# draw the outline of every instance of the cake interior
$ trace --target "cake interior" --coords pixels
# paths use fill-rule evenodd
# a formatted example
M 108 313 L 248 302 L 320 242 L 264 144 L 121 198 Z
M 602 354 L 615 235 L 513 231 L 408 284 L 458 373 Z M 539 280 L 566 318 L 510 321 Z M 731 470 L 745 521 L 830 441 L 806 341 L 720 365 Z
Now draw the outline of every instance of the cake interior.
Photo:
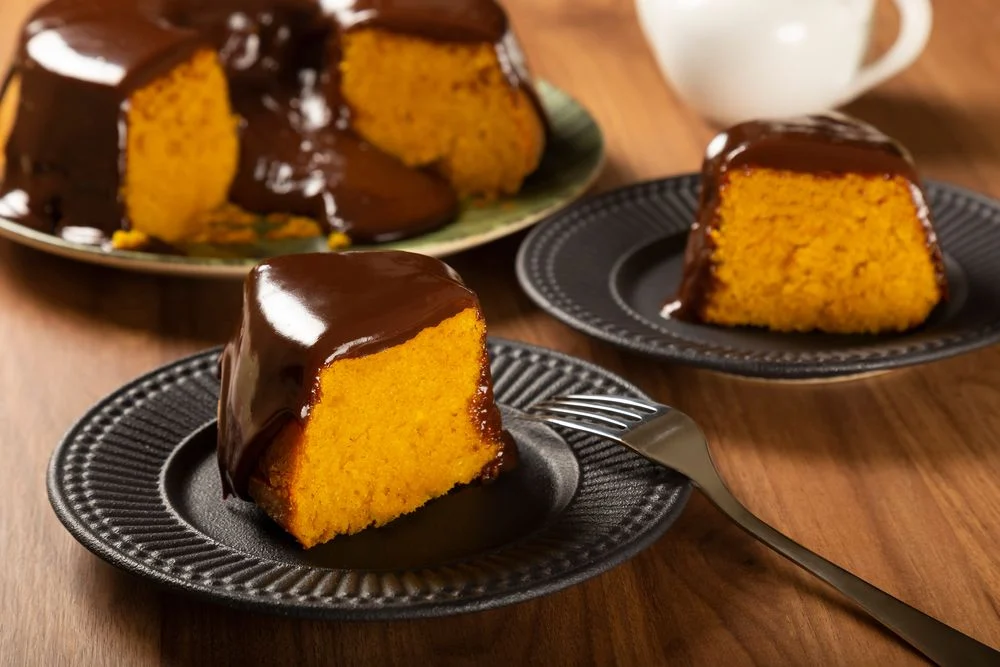
M 0 147 L 5 146 L 13 129 L 20 97 L 20 76 L 14 75 L 10 79 L 0 99 Z M 0 149 L 0 179 L 2 179 L 5 171 L 6 153 Z
M 379 526 L 412 511 L 457 486 L 475 480 L 497 456 L 500 445 L 483 434 L 475 408 L 483 398 L 481 390 L 485 356 L 485 323 L 475 308 L 468 308 L 432 327 L 426 328 L 404 343 L 365 356 L 337 360 L 320 370 L 309 415 L 304 421 L 290 420 L 266 451 L 249 483 L 249 492 L 256 503 L 307 549 L 341 534 L 354 534 L 370 526 Z
M 508 83 L 493 43 L 443 43 L 377 29 L 361 29 L 344 34 L 344 56 L 341 67 L 343 93 L 352 110 L 352 124 L 357 132 L 375 145 L 412 167 L 432 167 L 448 179 L 460 196 L 481 196 L 489 199 L 501 194 L 516 194 L 524 178 L 538 165 L 544 140 L 544 129 L 527 92 Z
M 906 330 L 924 321 L 941 297 L 926 233 L 917 214 L 910 183 L 902 177 L 812 174 L 766 168 L 732 169 L 721 191 L 715 228 L 710 232 L 714 265 L 713 284 L 704 307 L 704 318 L 717 324 L 765 326 L 778 331 L 819 331 L 849 333 Z
M 191 238 L 204 226 L 204 217 L 225 203 L 237 168 L 238 152 L 237 119 L 231 111 L 225 75 L 213 50 L 202 50 L 164 75 L 132 93 L 125 107 L 127 144 L 122 189 L 131 230 L 172 244 Z

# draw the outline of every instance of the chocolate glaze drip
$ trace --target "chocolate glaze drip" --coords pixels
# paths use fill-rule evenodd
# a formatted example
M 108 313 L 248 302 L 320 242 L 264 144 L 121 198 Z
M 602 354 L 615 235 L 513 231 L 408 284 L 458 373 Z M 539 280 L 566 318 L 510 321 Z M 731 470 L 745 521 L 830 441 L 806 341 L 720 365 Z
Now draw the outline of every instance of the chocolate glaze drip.
M 121 173 L 120 128 L 123 122 L 122 103 L 129 92 L 160 76 L 192 55 L 201 42 L 196 34 L 164 27 L 138 13 L 109 11 L 103 2 L 92 0 L 56 0 L 39 8 L 26 23 L 13 70 L 20 79 L 20 101 L 15 123 L 6 147 L 6 169 L 0 202 L 0 214 L 47 233 L 60 233 L 67 228 L 92 228 L 100 231 L 92 237 L 97 240 L 121 227 L 124 213 L 118 194 Z
M 490 0 L 68 0 L 54 0 L 39 10 L 27 25 L 13 70 L 23 78 L 19 113 L 7 150 L 9 173 L 0 192 L 0 214 L 45 231 L 58 233 L 65 226 L 94 226 L 106 235 L 129 224 L 118 196 L 121 165 L 119 146 L 124 144 L 121 110 L 132 91 L 187 59 L 199 47 L 216 49 L 229 79 L 231 104 L 241 119 L 241 158 L 229 200 L 254 213 L 291 213 L 313 218 L 362 242 L 387 241 L 422 233 L 453 220 L 460 204 L 450 186 L 438 176 L 406 166 L 361 139 L 350 128 L 350 110 L 338 91 L 339 42 L 346 31 L 373 26 L 448 42 L 493 42 L 509 84 L 527 93 L 542 120 L 546 117 L 531 85 L 528 69 L 501 7 Z M 65 63 L 100 62 L 123 75 L 94 85 L 81 65 L 67 71 Z M 53 103 L 76 111 L 51 124 L 50 113 L 31 113 L 32 109 L 48 110 Z M 56 61 L 52 73 L 35 74 L 48 60 Z
M 828 177 L 849 172 L 890 177 L 901 177 L 908 181 L 918 217 L 924 230 L 943 299 L 947 297 L 947 285 L 943 260 L 917 173 L 911 157 L 903 146 L 872 126 L 839 113 L 828 113 L 782 120 L 756 120 L 739 124 L 716 136 L 708 146 L 702 167 L 702 181 L 697 219 L 692 226 L 685 251 L 684 271 L 676 299 L 666 305 L 670 316 L 680 320 L 701 321 L 708 296 L 716 286 L 712 256 L 715 247 L 710 234 L 718 224 L 718 207 L 731 171 L 756 167 L 807 173 Z
M 434 229 L 454 217 L 459 200 L 445 181 L 426 172 L 412 169 L 360 139 L 350 128 L 347 107 L 339 92 L 338 70 L 340 30 L 316 3 L 304 0 L 236 2 L 229 0 L 207 4 L 193 0 L 171 0 L 165 14 L 178 25 L 188 26 L 211 38 L 222 57 L 231 85 L 231 102 L 242 120 L 240 164 L 229 196 L 232 202 L 255 213 L 282 212 L 310 217 L 363 242 L 389 241 Z
M 508 31 L 508 20 L 502 8 L 494 2 L 484 2 L 477 0 L 354 0 L 350 2 L 326 2 L 342 27 L 347 30 L 360 27 L 374 27 L 396 32 L 416 34 L 435 40 L 454 42 L 500 42 Z
M 273 259 L 258 265 L 245 280 L 242 325 L 220 356 L 221 392 L 219 406 L 218 460 L 226 497 L 234 493 L 248 500 L 247 483 L 270 440 L 290 419 L 305 420 L 316 398 L 315 382 L 322 368 L 339 359 L 363 356 L 405 342 L 423 330 L 465 310 L 479 307 L 477 296 L 463 284 L 459 276 L 444 263 L 430 257 L 401 251 L 365 252 L 300 254 Z M 514 444 L 502 427 L 500 414 L 494 404 L 488 361 L 484 356 L 477 399 L 469 410 L 486 438 L 502 440 L 505 444 L 498 458 L 485 468 L 480 479 L 489 479 L 516 459 Z
M 258 99 L 241 99 L 235 106 L 244 120 L 241 160 L 229 199 L 244 209 L 259 212 L 281 211 L 325 222 L 328 228 L 344 231 L 357 241 L 370 242 L 390 241 L 433 229 L 453 218 L 458 208 L 457 196 L 445 181 L 428 173 L 411 169 L 348 132 L 324 128 L 316 130 L 300 124 L 295 112 L 283 113 L 275 109 L 282 103 L 273 95 Z

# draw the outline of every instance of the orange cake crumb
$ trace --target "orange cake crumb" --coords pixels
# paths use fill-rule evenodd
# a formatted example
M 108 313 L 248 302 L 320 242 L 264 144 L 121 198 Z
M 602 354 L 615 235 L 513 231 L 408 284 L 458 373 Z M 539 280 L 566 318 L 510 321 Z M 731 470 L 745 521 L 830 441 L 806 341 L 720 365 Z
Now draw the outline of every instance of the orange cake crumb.
M 718 209 L 719 225 L 710 234 L 715 247 L 713 258 L 717 285 L 706 305 L 705 318 L 713 322 L 764 326 L 780 331 L 872 332 L 907 329 L 923 321 L 940 299 L 935 267 L 928 252 L 924 229 L 918 220 L 908 183 L 901 176 L 888 179 L 849 174 L 835 178 L 768 169 L 755 169 L 749 172 L 732 171 Z
M 143 232 L 132 230 L 118 230 L 113 233 L 111 241 L 111 246 L 117 250 L 140 250 L 147 247 L 151 241 L 150 237 Z
M 375 29 L 350 31 L 344 37 L 344 55 L 341 65 L 343 93 L 352 110 L 352 124 L 357 132 L 376 146 L 414 167 L 430 166 L 441 172 L 462 196 L 482 196 L 488 198 L 516 193 L 527 175 L 539 165 L 544 142 L 544 126 L 526 92 L 511 87 L 501 67 L 494 44 L 446 44 Z
M 351 246 L 351 240 L 347 235 L 341 232 L 331 232 L 327 238 L 327 247 L 331 250 L 342 250 Z
M 485 321 L 477 296 L 446 263 L 429 256 L 406 251 L 345 251 L 287 255 L 264 260 L 245 279 L 242 322 L 220 356 L 219 422 L 217 452 L 224 492 L 256 503 L 305 548 L 389 523 L 464 484 L 491 481 L 515 464 L 517 447 L 504 428 L 493 392 Z
M 0 99 L 0 148 L 6 146 L 8 139 L 13 128 L 16 117 L 17 107 L 20 101 L 20 77 L 15 75 L 9 79 Z M 6 155 L 5 150 L 0 150 L 0 179 L 4 174 Z
M 930 211 L 912 158 L 902 145 L 873 126 L 843 114 L 833 112 L 793 118 L 749 120 L 717 134 L 706 147 L 698 211 L 686 244 L 682 280 L 675 299 L 664 305 L 663 316 L 715 325 L 760 327 L 779 332 L 824 332 L 838 334 L 871 334 L 906 331 L 924 323 L 938 304 L 947 298 L 947 278 Z
M 192 59 L 132 94 L 127 103 L 127 143 L 122 191 L 132 229 L 172 244 L 194 237 L 206 212 L 216 209 L 226 201 L 229 188 L 236 171 L 238 154 L 237 120 L 231 112 L 225 75 L 214 51 L 199 51 Z
M 337 361 L 321 372 L 317 402 L 303 427 L 292 421 L 270 446 L 256 477 L 251 478 L 250 493 L 259 505 L 307 548 L 339 534 L 352 534 L 371 526 L 378 526 L 414 510 L 457 485 L 472 481 L 496 455 L 495 445 L 486 442 L 470 416 L 470 400 L 479 388 L 484 322 L 471 308 L 421 332 L 403 345 L 360 358 Z

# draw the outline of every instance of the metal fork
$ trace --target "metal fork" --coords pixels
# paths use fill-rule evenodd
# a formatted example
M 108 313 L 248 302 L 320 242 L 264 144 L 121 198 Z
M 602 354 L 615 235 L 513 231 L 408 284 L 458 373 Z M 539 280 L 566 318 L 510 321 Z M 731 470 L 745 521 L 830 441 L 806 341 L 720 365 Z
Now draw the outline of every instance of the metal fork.
M 693 420 L 683 413 L 667 406 L 619 396 L 567 395 L 535 404 L 528 409 L 529 415 L 548 424 L 604 437 L 625 445 L 647 458 L 684 475 L 714 504 L 746 531 L 769 547 L 818 577 L 855 602 L 871 616 L 938 665 L 970 667 L 981 665 L 1000 666 L 1000 653 L 980 642 L 910 606 L 800 545 L 756 517 L 733 496 L 721 478 L 713 462 L 705 436 Z

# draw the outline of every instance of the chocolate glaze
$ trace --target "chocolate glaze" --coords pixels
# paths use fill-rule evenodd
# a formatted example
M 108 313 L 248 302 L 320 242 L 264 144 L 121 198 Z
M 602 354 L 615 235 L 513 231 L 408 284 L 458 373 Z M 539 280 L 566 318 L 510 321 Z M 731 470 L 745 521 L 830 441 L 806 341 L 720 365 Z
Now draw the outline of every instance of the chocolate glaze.
M 692 226 L 685 251 L 683 276 L 677 295 L 665 308 L 671 318 L 701 322 L 708 297 L 717 284 L 712 257 L 715 248 L 710 234 L 718 224 L 718 207 L 731 171 L 756 167 L 806 173 L 829 177 L 849 172 L 890 178 L 902 177 L 909 183 L 917 215 L 925 232 L 942 298 L 947 298 L 947 285 L 943 260 L 919 178 L 911 157 L 904 147 L 872 126 L 839 113 L 834 112 L 781 120 L 757 120 L 741 123 L 716 136 L 708 145 L 702 167 L 702 180 L 697 218 Z
M 231 189 L 231 200 L 246 210 L 261 212 L 280 211 L 308 217 L 326 224 L 328 228 L 344 231 L 356 241 L 369 242 L 390 241 L 433 229 L 453 218 L 458 208 L 457 196 L 445 181 L 428 173 L 411 169 L 347 131 L 329 130 L 314 131 L 297 124 L 293 113 L 274 112 L 273 96 L 258 100 L 241 100 L 236 107 L 244 120 L 240 166 Z
M 101 232 L 96 239 L 121 227 L 124 214 L 118 195 L 122 166 L 119 146 L 122 103 L 129 93 L 189 58 L 201 43 L 196 34 L 161 26 L 138 13 L 111 11 L 101 0 L 55 0 L 39 8 L 26 23 L 13 70 L 20 79 L 20 100 L 15 122 L 6 149 L 6 169 L 0 202 L 0 214 L 45 232 L 59 233 L 65 228 L 93 227 Z
M 225 494 L 248 499 L 248 481 L 272 438 L 290 420 L 304 421 L 318 398 L 316 382 L 321 369 L 336 360 L 367 355 L 410 340 L 415 334 L 469 308 L 479 308 L 478 299 L 450 267 L 436 259 L 403 251 L 359 252 L 292 255 L 263 262 L 252 271 L 244 283 L 243 317 L 239 330 L 223 350 L 219 365 L 221 381 L 219 408 L 218 460 Z M 478 397 L 470 409 L 485 438 L 504 442 L 499 456 L 484 469 L 479 479 L 490 479 L 515 461 L 516 451 L 512 441 L 502 428 L 500 413 L 494 404 L 488 360 L 483 356 Z
M 460 206 L 454 191 L 440 176 L 406 166 L 359 138 L 350 127 L 350 110 L 338 91 L 339 42 L 346 31 L 372 27 L 454 43 L 493 43 L 509 84 L 526 92 L 544 123 L 545 115 L 532 86 L 528 68 L 501 7 L 490 0 L 118 0 L 54 0 L 41 8 L 27 24 L 13 71 L 22 77 L 22 94 L 12 138 L 6 147 L 8 164 L 14 165 L 0 191 L 0 214 L 56 234 L 63 226 L 93 226 L 107 234 L 129 225 L 118 197 L 121 164 L 119 146 L 124 142 L 121 110 L 133 90 L 188 58 L 197 47 L 215 48 L 226 70 L 233 109 L 241 118 L 240 165 L 230 191 L 230 201 L 254 213 L 291 213 L 310 217 L 361 242 L 389 241 L 422 233 L 453 220 Z M 79 62 L 104 58 L 106 69 L 119 69 L 123 77 L 94 85 L 80 67 L 67 71 L 64 65 L 45 76 L 34 73 L 49 60 Z M 60 115 L 60 123 L 50 123 L 50 106 L 54 103 L 77 111 Z M 68 45 L 53 51 L 56 37 Z M 46 49 L 37 48 L 40 29 Z
M 479 0 L 354 0 L 350 2 L 336 2 L 328 3 L 334 16 L 345 30 L 363 27 L 372 27 L 397 32 L 416 34 L 435 40 L 454 42 L 499 42 L 508 33 L 508 21 L 503 9 L 494 2 L 483 2 Z

